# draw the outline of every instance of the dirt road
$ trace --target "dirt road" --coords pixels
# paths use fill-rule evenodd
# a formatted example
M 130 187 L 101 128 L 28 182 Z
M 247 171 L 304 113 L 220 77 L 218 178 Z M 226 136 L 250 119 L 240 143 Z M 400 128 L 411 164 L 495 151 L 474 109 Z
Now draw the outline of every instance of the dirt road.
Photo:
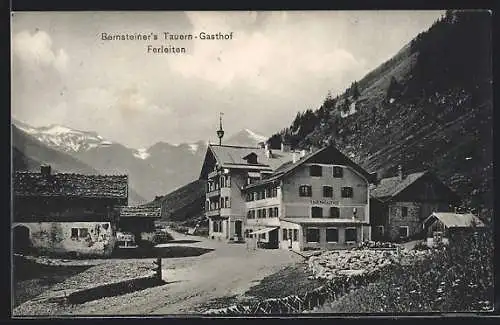
M 184 245 L 211 248 L 215 250 L 200 256 L 192 257 L 163 259 L 163 277 L 167 284 L 157 287 L 120 296 L 100 299 L 75 306 L 68 312 L 72 314 L 85 315 L 103 315 L 186 314 L 193 313 L 200 306 L 214 299 L 242 294 L 265 277 L 278 271 L 285 266 L 293 264 L 301 260 L 300 256 L 285 250 L 255 250 L 248 248 L 246 244 L 229 244 L 197 237 L 200 242 Z M 175 239 L 185 239 L 183 235 L 177 235 Z

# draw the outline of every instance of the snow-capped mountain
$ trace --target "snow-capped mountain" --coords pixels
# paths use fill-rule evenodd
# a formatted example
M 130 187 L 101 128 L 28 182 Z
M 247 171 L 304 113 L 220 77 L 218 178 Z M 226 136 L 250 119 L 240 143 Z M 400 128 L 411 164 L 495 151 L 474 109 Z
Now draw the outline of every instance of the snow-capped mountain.
M 45 127 L 34 127 L 22 122 L 13 120 L 13 124 L 22 131 L 42 144 L 55 150 L 66 154 L 91 167 L 100 173 L 107 174 L 126 173 L 129 177 L 129 185 L 137 191 L 139 195 L 148 200 L 152 200 L 156 195 L 163 195 L 198 178 L 201 167 L 208 143 L 204 141 L 172 144 L 160 141 L 147 148 L 132 149 L 116 142 L 112 143 L 104 139 L 95 132 L 82 131 L 59 125 L 52 125 Z M 225 140 L 223 138 L 223 144 L 228 144 L 246 146 L 257 146 L 259 142 L 265 141 L 266 137 L 247 129 L 244 129 Z
M 141 149 L 137 149 L 133 154 L 134 157 L 144 160 L 151 156 L 149 152 L 148 152 L 146 148 L 139 148 Z
M 242 146 L 255 146 L 262 142 L 267 141 L 268 137 L 259 134 L 249 129 L 244 129 L 231 136 L 230 136 L 225 142 L 223 138 L 223 144 L 235 145 Z
M 65 126 L 53 124 L 55 125 L 39 127 L 34 127 L 19 121 L 13 120 L 13 124 L 23 131 L 49 147 L 65 152 L 75 152 L 86 151 L 94 148 L 108 146 L 112 144 L 112 143 L 96 133 L 96 132 L 76 130 Z

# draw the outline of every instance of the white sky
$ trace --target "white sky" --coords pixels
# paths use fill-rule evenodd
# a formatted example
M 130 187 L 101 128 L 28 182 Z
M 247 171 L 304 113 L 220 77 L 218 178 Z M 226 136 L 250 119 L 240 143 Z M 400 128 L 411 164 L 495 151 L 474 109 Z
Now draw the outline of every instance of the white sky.
M 438 11 L 306 11 L 283 12 L 25 12 L 15 13 L 12 22 L 12 117 L 35 126 L 61 124 L 78 129 L 96 131 L 104 137 L 134 148 L 149 146 L 159 141 L 175 143 L 214 139 L 218 121 L 218 112 L 223 111 L 226 135 L 247 128 L 267 136 L 289 125 L 298 111 L 318 108 L 329 90 L 335 95 L 392 56 L 421 31 L 425 30 L 444 12 Z M 100 41 L 101 32 L 150 32 L 161 33 L 165 31 L 173 33 L 233 32 L 233 40 L 189 41 Z M 171 55 L 146 53 L 146 44 L 186 46 L 188 54 Z

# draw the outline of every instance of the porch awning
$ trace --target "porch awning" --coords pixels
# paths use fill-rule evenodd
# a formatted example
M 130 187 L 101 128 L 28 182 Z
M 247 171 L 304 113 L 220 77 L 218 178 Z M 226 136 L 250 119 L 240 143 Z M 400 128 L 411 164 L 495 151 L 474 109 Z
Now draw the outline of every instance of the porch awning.
M 255 231 L 254 231 L 248 234 L 251 235 L 256 234 L 260 234 L 269 232 L 278 228 L 279 227 L 270 227 L 262 229 Z

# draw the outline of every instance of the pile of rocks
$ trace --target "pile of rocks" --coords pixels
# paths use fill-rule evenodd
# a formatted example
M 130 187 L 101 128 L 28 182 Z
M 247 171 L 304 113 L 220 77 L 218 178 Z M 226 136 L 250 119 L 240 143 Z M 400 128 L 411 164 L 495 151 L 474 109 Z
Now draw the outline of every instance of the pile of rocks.
M 338 251 L 327 251 L 318 256 L 311 256 L 308 262 L 309 269 L 313 272 L 315 278 L 331 280 L 338 277 L 363 274 L 367 273 L 376 272 L 389 265 L 395 263 L 400 263 L 422 257 L 428 253 L 424 251 L 420 251 L 408 250 L 401 247 L 395 250 L 368 249 L 370 248 Z

